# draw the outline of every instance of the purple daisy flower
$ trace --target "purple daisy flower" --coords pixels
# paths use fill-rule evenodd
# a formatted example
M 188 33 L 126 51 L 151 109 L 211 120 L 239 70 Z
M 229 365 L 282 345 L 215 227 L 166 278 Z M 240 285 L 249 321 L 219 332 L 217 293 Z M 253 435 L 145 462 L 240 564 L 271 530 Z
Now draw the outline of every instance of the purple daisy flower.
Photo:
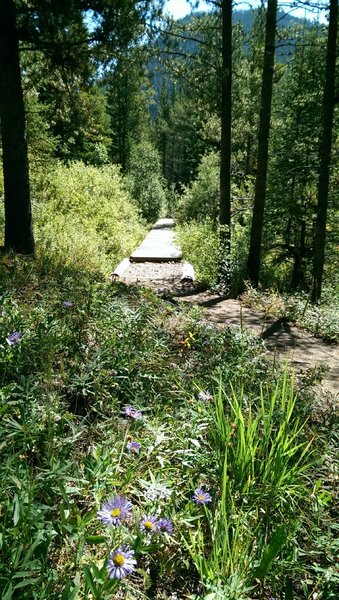
M 172 534 L 173 530 L 173 524 L 169 519 L 165 518 L 160 518 L 157 524 L 157 530 L 162 533 L 165 533 Z
M 21 338 L 22 338 L 22 333 L 17 331 L 15 331 L 8 335 L 8 336 L 6 339 L 7 343 L 11 346 L 15 345 L 19 343 Z
M 127 446 L 128 450 L 132 453 L 139 454 L 139 453 L 141 446 L 142 445 L 135 441 L 130 441 L 132 442 L 127 443 Z
M 140 530 L 146 533 L 152 533 L 157 531 L 158 529 L 158 521 L 156 516 L 144 516 L 140 524 Z
M 201 487 L 199 487 L 194 491 L 193 498 L 194 502 L 199 505 L 204 505 L 210 503 L 212 500 L 212 496 Z
M 107 526 L 118 526 L 122 524 L 122 521 L 126 519 L 131 516 L 132 504 L 122 496 L 117 495 L 111 499 L 106 503 L 104 503 L 101 510 L 97 514 L 98 518 Z
M 138 420 L 142 419 L 142 412 L 139 410 L 130 405 L 126 405 L 122 410 L 122 413 L 126 416 L 133 418 L 134 420 Z
M 108 577 L 111 579 L 122 579 L 128 575 L 130 575 L 135 569 L 137 562 L 134 558 L 134 552 L 129 546 L 123 545 L 111 553 L 108 561 L 107 568 Z
M 64 300 L 63 305 L 65 308 L 69 308 L 73 307 L 73 302 L 69 301 L 65 301 Z

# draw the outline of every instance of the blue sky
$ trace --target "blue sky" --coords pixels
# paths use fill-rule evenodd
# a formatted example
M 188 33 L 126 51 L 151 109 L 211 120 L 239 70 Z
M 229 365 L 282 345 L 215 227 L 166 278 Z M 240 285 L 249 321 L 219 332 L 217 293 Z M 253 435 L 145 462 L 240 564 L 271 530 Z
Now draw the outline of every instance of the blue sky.
M 177 19 L 182 17 L 191 12 L 191 8 L 187 0 L 166 0 L 165 5 L 166 12 L 170 13 L 173 17 Z M 305 11 L 303 8 L 295 9 L 291 12 L 286 5 L 289 4 L 287 0 L 284 7 L 282 1 L 281 8 L 293 15 L 302 18 L 305 16 L 310 19 L 318 18 L 318 13 L 310 13 L 309 11 Z M 255 0 L 252 2 L 236 3 L 235 8 L 240 9 L 248 9 L 250 5 L 254 6 L 259 4 L 259 0 Z M 199 10 L 207 10 L 211 5 L 210 3 L 209 5 L 204 1 L 200 1 L 199 6 Z M 323 22 L 326 20 L 324 11 L 321 11 L 320 17 L 320 21 Z

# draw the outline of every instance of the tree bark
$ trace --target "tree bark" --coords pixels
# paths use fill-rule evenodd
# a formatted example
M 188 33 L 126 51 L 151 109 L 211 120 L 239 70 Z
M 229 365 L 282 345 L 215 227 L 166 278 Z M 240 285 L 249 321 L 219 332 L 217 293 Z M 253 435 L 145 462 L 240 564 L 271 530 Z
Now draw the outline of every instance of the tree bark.
M 19 56 L 19 46 L 16 25 L 16 12 L 13 0 L 1 0 L 0 5 L 0 112 L 3 158 L 3 164 L 5 199 L 5 251 L 12 250 L 16 252 L 29 255 L 34 253 L 34 242 L 32 226 L 27 145 L 25 135 L 25 113 L 21 80 Z
M 222 16 L 222 61 L 221 84 L 221 136 L 220 159 L 220 210 L 219 221 L 221 226 L 220 239 L 220 250 L 219 279 L 220 283 L 225 284 L 229 283 L 230 275 L 230 256 L 231 236 L 230 232 L 231 218 L 231 131 L 232 109 L 232 0 L 222 0 L 221 4 Z
M 318 184 L 318 193 L 317 216 L 315 227 L 315 231 L 313 257 L 313 286 L 311 300 L 315 302 L 319 301 L 321 296 L 325 255 L 326 235 L 326 228 L 328 201 L 329 181 L 332 137 L 334 107 L 335 101 L 335 79 L 336 57 L 336 44 L 338 21 L 338 0 L 330 0 L 330 10 L 326 62 L 325 81 L 323 101 L 323 117 L 322 138 L 320 144 L 320 168 Z
M 258 286 L 260 269 L 262 236 L 264 217 L 264 211 L 266 199 L 266 192 L 268 161 L 268 153 L 272 97 L 276 26 L 277 0 L 268 0 L 266 21 L 265 38 L 265 47 L 262 86 L 261 91 L 260 116 L 258 140 L 257 169 L 255 188 L 255 194 L 250 239 L 250 244 L 249 255 L 247 265 L 247 277 L 254 286 Z

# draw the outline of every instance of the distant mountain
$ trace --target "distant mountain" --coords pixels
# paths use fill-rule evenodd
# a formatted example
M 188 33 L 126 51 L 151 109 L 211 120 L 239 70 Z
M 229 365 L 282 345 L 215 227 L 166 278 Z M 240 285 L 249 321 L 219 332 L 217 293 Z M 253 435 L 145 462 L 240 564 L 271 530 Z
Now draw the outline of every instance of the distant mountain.
M 284 45 L 277 45 L 276 58 L 281 62 L 286 63 L 293 52 L 293 48 L 296 42 L 296 37 L 293 38 L 293 29 L 300 27 L 311 27 L 315 24 L 308 20 L 297 18 L 279 10 L 277 17 L 279 28 L 291 28 L 291 38 L 285 41 Z M 149 63 L 148 68 L 155 91 L 155 105 L 150 109 L 153 116 L 156 112 L 156 106 L 165 76 L 170 87 L 171 85 L 169 74 L 165 74 L 160 63 L 157 59 L 153 58 Z M 246 34 L 250 32 L 258 9 L 251 9 L 249 10 L 233 10 L 233 22 L 241 24 Z M 185 32 L 186 40 L 181 40 L 176 37 L 176 51 L 189 54 L 193 54 L 198 51 L 199 46 L 199 42 L 193 40 L 189 40 L 189 32 Z M 208 13 L 202 12 L 194 12 L 176 21 L 183 25 L 191 23 L 195 19 L 203 18 Z M 159 49 L 165 48 L 165 44 L 163 39 L 159 38 L 157 45 Z M 200 35 L 196 32 L 193 37 L 197 38 Z

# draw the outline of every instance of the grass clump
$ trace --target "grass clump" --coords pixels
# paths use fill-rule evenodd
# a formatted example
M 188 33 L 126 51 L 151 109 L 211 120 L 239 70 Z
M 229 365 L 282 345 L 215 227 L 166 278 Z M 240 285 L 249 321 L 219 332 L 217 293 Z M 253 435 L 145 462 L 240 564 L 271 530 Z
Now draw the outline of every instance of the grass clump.
M 309 598 L 315 592 L 322 598 L 335 598 L 335 530 L 328 527 L 334 512 L 334 415 L 309 409 L 310 393 L 296 397 L 296 387 L 290 378 L 269 365 L 260 342 L 236 327 L 218 331 L 203 321 L 201 312 L 163 302 L 150 291 L 107 282 L 90 273 L 65 269 L 48 273 L 39 263 L 7 257 L 0 262 L 1 301 L 0 322 L 0 442 L 2 450 L 0 486 L 1 492 L 0 587 L 3 599 L 80 599 L 193 597 L 197 599 L 278 597 L 292 589 L 295 598 Z

